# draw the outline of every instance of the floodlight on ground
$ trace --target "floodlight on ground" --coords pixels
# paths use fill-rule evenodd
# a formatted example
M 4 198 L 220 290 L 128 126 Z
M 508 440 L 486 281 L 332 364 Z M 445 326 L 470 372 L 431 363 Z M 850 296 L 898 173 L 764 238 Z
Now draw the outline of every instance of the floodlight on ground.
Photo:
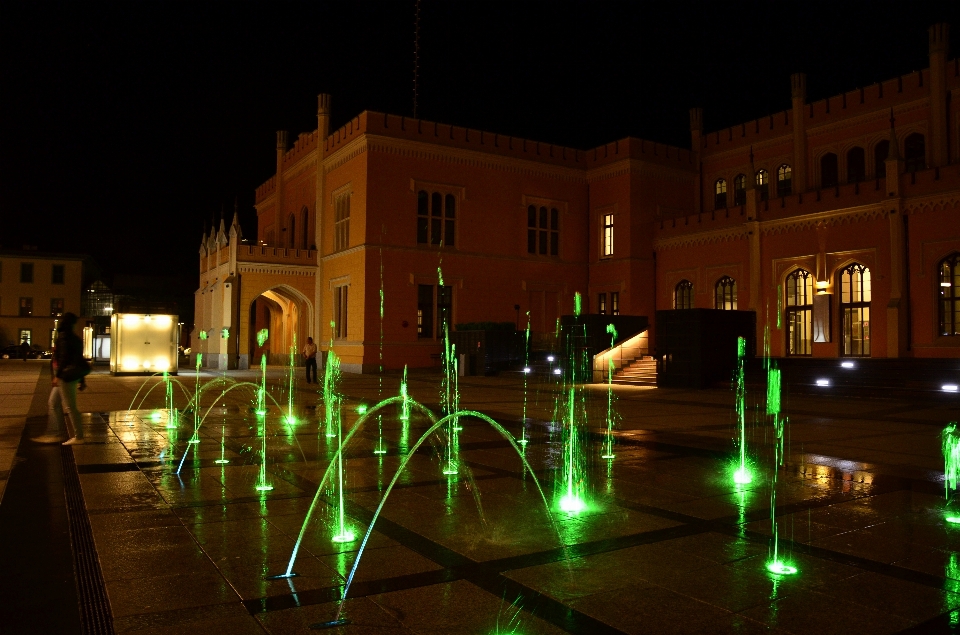
M 821 378 L 816 380 L 816 385 L 819 386 L 828 386 L 831 384 L 830 383 L 829 379 L 825 379 Z
M 555 357 L 551 355 L 547 357 L 547 361 L 551 363 L 555 361 Z
M 945 384 L 941 386 L 942 391 L 947 392 L 958 392 L 960 388 L 957 384 Z
M 523 370 L 524 373 L 527 374 L 531 373 L 532 371 L 533 370 L 529 367 L 524 367 Z
M 854 362 L 849 361 L 845 361 L 841 363 L 842 368 L 851 369 L 855 367 L 855 366 Z
M 561 372 L 561 368 L 558 367 L 554 369 L 553 372 L 556 375 L 560 375 L 562 371 Z

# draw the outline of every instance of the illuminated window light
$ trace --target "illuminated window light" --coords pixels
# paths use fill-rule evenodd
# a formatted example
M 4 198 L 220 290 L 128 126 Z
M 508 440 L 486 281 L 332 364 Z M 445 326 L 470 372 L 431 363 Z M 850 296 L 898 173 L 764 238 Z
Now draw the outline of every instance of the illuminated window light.
M 945 384 L 940 388 L 945 392 L 957 392 L 960 387 L 956 384 Z
M 831 382 L 827 379 L 817 379 L 815 383 L 819 386 L 829 386 Z
M 556 375 L 560 375 L 562 371 L 560 367 L 553 369 L 553 373 Z
M 841 366 L 848 369 L 856 367 L 854 363 L 849 361 L 841 362 Z

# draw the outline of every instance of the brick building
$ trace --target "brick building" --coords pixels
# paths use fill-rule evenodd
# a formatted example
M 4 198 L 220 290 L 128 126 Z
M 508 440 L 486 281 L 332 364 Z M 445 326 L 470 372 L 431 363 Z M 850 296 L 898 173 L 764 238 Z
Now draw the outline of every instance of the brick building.
M 330 133 L 330 95 L 319 95 L 317 131 L 302 134 L 290 145 L 286 132 L 277 133 L 276 173 L 256 190 L 257 241 L 244 242 L 238 222 L 214 229 L 202 239 L 193 346 L 215 367 L 244 366 L 262 354 L 255 332 L 270 327 L 269 351 L 276 361 L 309 335 L 335 348 L 349 371 L 378 367 L 381 347 L 386 368 L 436 365 L 441 324 L 529 319 L 535 336 L 548 337 L 560 315 L 572 312 L 574 292 L 582 292 L 588 312 L 649 316 L 651 338 L 655 338 L 657 309 L 712 308 L 756 311 L 758 330 L 769 324 L 772 356 L 960 357 L 960 77 L 960 60 L 948 60 L 948 25 L 934 25 L 929 30 L 929 68 L 812 103 L 806 99 L 804 74 L 791 76 L 792 108 L 724 130 L 703 131 L 701 110 L 691 110 L 691 149 L 628 137 L 587 151 L 367 110 Z

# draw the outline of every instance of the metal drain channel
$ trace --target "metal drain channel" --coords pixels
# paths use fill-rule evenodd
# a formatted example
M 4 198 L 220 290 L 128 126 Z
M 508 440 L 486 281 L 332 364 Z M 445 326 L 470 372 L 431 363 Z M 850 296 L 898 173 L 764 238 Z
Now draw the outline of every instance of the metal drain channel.
M 65 496 L 67 507 L 71 544 L 78 597 L 81 627 L 81 634 L 86 635 L 114 635 L 113 618 L 87 512 L 85 506 L 76 463 L 71 447 L 61 447 L 61 453 Z

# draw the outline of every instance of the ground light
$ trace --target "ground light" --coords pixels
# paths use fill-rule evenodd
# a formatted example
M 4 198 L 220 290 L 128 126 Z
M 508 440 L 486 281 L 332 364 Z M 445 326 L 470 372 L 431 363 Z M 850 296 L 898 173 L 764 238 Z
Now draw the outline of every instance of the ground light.
M 960 517 L 956 516 L 945 516 L 945 521 L 952 524 L 960 524 Z
M 556 375 L 561 375 L 562 371 L 560 367 L 553 369 L 553 373 Z
M 816 381 L 816 385 L 819 386 L 825 387 L 830 385 L 830 381 L 827 379 L 817 379 Z
M 960 387 L 956 384 L 945 384 L 941 386 L 941 390 L 945 392 L 957 392 Z
M 851 369 L 855 367 L 855 366 L 854 362 L 846 361 L 841 363 L 842 368 Z
M 798 572 L 797 568 L 778 560 L 767 563 L 766 567 L 768 571 L 776 575 L 793 575 Z
M 751 471 L 748 467 L 744 466 L 735 470 L 733 477 L 734 483 L 739 484 L 747 484 L 751 483 L 753 479 L 753 475 Z
M 569 513 L 577 513 L 585 509 L 586 505 L 582 499 L 572 493 L 562 496 L 559 502 L 559 506 L 562 511 Z

